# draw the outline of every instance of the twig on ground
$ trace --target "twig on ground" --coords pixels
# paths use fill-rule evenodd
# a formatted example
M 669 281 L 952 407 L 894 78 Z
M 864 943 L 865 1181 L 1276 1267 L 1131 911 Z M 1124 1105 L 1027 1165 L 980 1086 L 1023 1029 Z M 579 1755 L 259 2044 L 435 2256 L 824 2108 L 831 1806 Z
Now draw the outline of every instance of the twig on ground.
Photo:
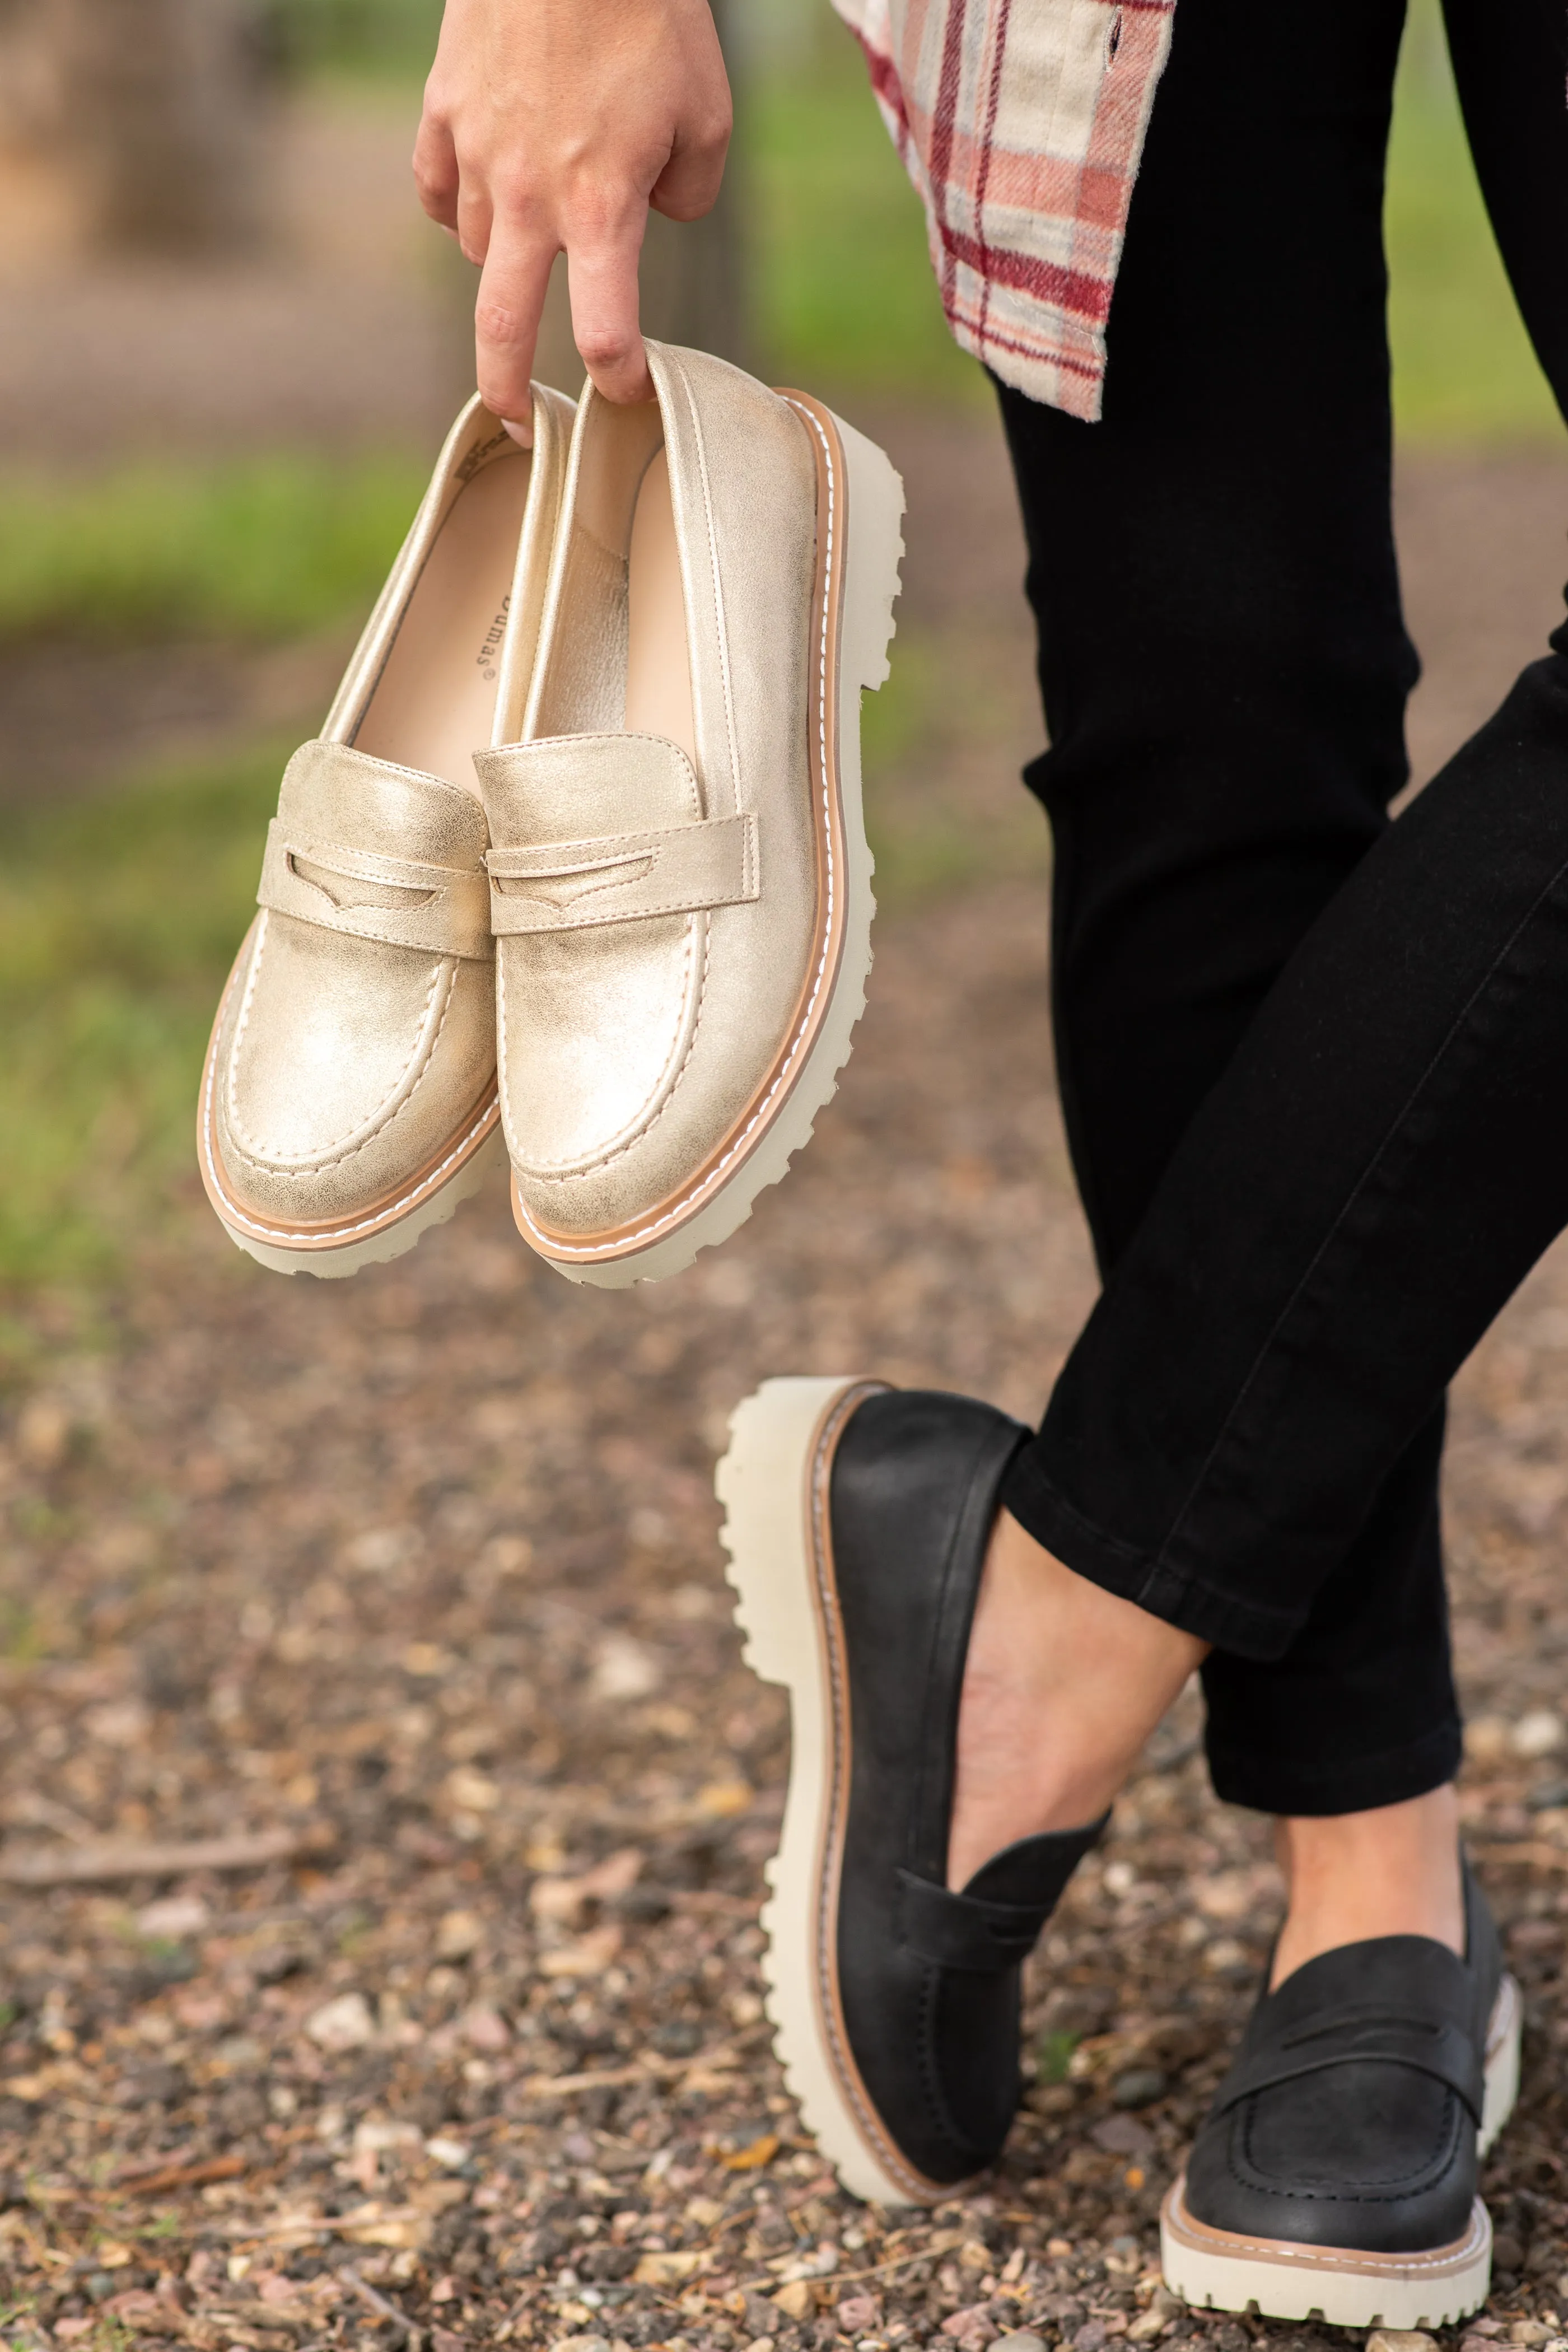
M 754 1920 L 765 1897 L 762 1891 L 753 1895 L 739 1895 L 718 1890 L 672 1890 L 666 1896 L 672 1910 L 682 1915 L 727 1916 Z
M 397 2305 L 368 2284 L 353 2265 L 345 2265 L 338 2271 L 337 2276 L 383 2318 L 392 2322 L 402 2330 L 407 2352 L 422 2352 L 424 2334 Z
M 248 2170 L 248 2160 L 242 2156 L 235 2155 L 193 2161 L 167 2161 L 153 2167 L 129 2170 L 119 2175 L 110 2185 L 116 2192 L 142 2196 L 237 2179 Z
M 100 1883 L 143 1877 L 163 1878 L 200 1870 L 222 1871 L 248 1869 L 317 1850 L 318 1833 L 279 1829 L 222 1838 L 167 1843 L 110 1843 L 47 1849 L 34 1853 L 0 1851 L 0 1882 L 34 1886 Z
M 664 2080 L 702 2073 L 728 2071 L 734 2063 L 736 2053 L 730 2043 L 689 2058 L 668 2059 L 650 2053 L 635 2063 L 622 2067 L 557 2075 L 537 2074 L 526 2077 L 520 2087 L 524 2096 L 534 2097 L 571 2095 L 591 2090 L 629 2087 L 644 2082 Z

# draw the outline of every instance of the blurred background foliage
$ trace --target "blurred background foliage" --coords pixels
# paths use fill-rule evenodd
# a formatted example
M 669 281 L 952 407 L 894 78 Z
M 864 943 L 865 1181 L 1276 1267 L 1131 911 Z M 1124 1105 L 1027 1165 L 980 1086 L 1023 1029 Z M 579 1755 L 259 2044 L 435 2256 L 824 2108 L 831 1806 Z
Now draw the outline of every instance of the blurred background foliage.
M 441 16 L 441 0 L 274 0 L 260 16 L 268 44 L 284 69 L 296 76 L 342 72 L 356 77 L 423 78 L 434 51 Z
M 363 607 L 379 583 L 423 481 L 424 454 L 374 451 L 353 458 L 179 460 L 62 487 L 0 476 L 0 641 L 42 631 L 100 637 L 186 629 L 272 635 L 317 626 Z M 743 185 L 749 335 L 761 373 L 851 400 L 981 407 L 990 397 L 980 373 L 947 335 L 927 262 L 922 216 L 872 107 L 856 46 L 827 20 L 752 75 L 743 100 L 735 165 Z M 1524 438 L 1559 431 L 1557 414 L 1514 307 L 1474 180 L 1434 0 L 1416 0 L 1402 64 L 1386 198 L 1396 424 L 1402 440 Z M 433 47 L 437 0 L 278 0 L 273 37 L 296 79 L 418 76 Z
M 95 1281 L 189 1202 L 195 1081 L 217 987 L 250 913 L 259 842 L 288 740 L 266 741 L 235 758 L 197 758 L 86 798 L 0 809 L 0 1281 Z M 100 648 L 171 638 L 247 643 L 348 634 L 374 594 L 424 484 L 427 449 L 182 451 L 54 472 L 0 466 L 0 660 L 45 644 L 79 647 L 85 694 Z M 760 373 L 821 390 L 862 412 L 914 407 L 974 414 L 989 400 L 979 373 L 947 338 L 927 264 L 921 215 L 877 118 L 856 46 L 826 15 L 784 0 L 754 0 L 736 43 L 742 91 L 734 168 L 747 350 Z M 1401 70 L 1387 202 L 1396 414 L 1403 440 L 1527 441 L 1562 429 L 1509 296 L 1470 168 L 1434 0 L 1416 0 Z M 277 100 L 416 87 L 434 47 L 437 0 L 278 0 L 250 22 L 255 57 Z M 883 875 L 925 887 L 948 855 L 901 854 L 884 785 L 913 741 L 938 721 L 944 674 L 931 647 L 902 639 L 891 686 L 867 707 L 868 772 Z

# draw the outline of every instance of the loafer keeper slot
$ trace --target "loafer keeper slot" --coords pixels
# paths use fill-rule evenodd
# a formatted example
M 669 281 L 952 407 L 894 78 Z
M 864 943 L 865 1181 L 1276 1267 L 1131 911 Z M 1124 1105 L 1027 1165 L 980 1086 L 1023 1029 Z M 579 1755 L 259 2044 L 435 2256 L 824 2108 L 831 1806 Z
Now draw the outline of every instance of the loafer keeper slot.
M 580 841 L 489 850 L 486 861 L 491 882 L 491 928 L 497 936 L 558 931 L 713 908 L 756 899 L 759 892 L 755 817 L 745 814 Z
M 904 1869 L 900 1869 L 900 1923 L 902 1943 L 918 1957 L 936 1966 L 977 1974 L 997 1974 L 1021 1965 L 1033 1949 L 1056 1902 L 1055 1892 L 1048 1901 L 1026 1905 L 1009 1904 L 957 1893 Z
M 482 869 L 463 870 L 328 843 L 310 842 L 294 837 L 284 818 L 271 820 L 257 901 L 261 907 L 326 929 L 439 955 L 487 960 L 493 956 L 488 884 Z M 354 898 L 356 883 L 381 893 L 405 892 L 411 903 L 385 904 Z M 304 866 L 318 868 L 326 878 L 317 881 L 298 869 Z M 341 898 L 332 887 L 334 878 L 344 884 Z

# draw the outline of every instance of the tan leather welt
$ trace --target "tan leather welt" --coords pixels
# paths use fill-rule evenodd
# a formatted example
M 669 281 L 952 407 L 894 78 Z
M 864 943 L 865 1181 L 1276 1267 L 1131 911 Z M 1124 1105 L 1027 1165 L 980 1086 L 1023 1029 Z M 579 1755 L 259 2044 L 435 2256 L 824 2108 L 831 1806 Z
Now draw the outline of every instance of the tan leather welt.
M 395 1224 L 453 1178 L 493 1132 L 500 1118 L 496 1079 L 492 1078 L 467 1119 L 421 1169 L 349 1219 L 321 1221 L 270 1220 L 247 1210 L 233 1197 L 216 1138 L 213 1107 L 217 1045 L 236 976 L 232 972 L 216 1013 L 205 1063 L 197 1111 L 198 1169 L 210 1202 L 220 1219 L 259 1238 L 309 1252 L 345 1246 Z
M 1485 2242 L 1484 2210 L 1478 2205 L 1468 2231 L 1446 2246 L 1412 2252 L 1378 2253 L 1286 2240 L 1263 2240 L 1225 2231 L 1194 2219 L 1184 2206 L 1184 2175 L 1166 2196 L 1165 2221 L 1173 2235 L 1193 2250 L 1238 2261 L 1275 2263 L 1296 2270 L 1333 2273 L 1386 2280 L 1436 2277 L 1470 2264 Z
M 830 1506 L 832 1468 L 837 1447 L 853 1412 L 868 1397 L 887 1392 L 883 1381 L 856 1381 L 832 1401 L 814 1437 L 808 1493 L 802 1500 L 809 1517 L 815 1601 L 827 1668 L 831 1710 L 832 1767 L 816 1874 L 817 1903 L 814 1992 L 823 2042 L 845 2100 L 871 2154 L 885 2171 L 915 2201 L 930 2205 L 963 2193 L 968 2182 L 938 2183 L 912 2166 L 884 2126 L 855 2061 L 843 2012 L 837 1962 L 837 1914 L 852 1766 L 852 1735 L 845 1638 L 834 1562 Z
M 205 1116 L 201 1122 L 199 1158 L 205 1188 L 220 1218 L 259 1238 L 308 1252 L 328 1250 L 355 1243 L 395 1224 L 453 1178 L 494 1131 L 500 1118 L 499 1097 L 493 1088 L 463 1125 L 420 1171 L 348 1219 L 315 1222 L 269 1219 L 242 1206 L 232 1198 L 216 1137 L 209 1135 Z
M 486 858 L 491 882 L 491 929 L 497 936 L 572 929 L 752 901 L 759 896 L 756 821 L 748 812 L 738 816 L 579 842 L 492 850 Z

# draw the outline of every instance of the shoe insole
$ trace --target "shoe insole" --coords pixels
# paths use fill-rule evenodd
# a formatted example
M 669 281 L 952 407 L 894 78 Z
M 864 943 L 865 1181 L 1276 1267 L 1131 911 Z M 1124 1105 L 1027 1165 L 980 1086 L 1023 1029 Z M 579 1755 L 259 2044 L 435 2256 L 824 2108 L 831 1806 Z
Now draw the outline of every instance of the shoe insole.
M 638 491 L 630 533 L 627 582 L 627 641 L 625 719 L 626 731 L 655 734 L 675 741 L 697 763 L 686 615 L 673 515 L 667 450 L 661 446 L 648 465 Z
M 491 459 L 464 486 L 439 530 L 405 611 L 384 667 L 353 738 L 354 748 L 376 757 L 436 775 L 479 793 L 470 755 L 493 741 L 501 648 L 531 467 L 530 454 L 518 448 Z

